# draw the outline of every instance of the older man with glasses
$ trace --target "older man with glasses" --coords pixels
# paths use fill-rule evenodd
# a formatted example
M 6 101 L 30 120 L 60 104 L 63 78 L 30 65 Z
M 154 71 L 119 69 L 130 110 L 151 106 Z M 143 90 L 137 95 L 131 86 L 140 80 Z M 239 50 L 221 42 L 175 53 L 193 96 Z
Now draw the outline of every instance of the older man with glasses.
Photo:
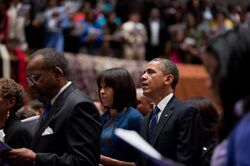
M 67 62 L 64 56 L 53 49 L 46 48 L 39 50 L 32 55 L 27 67 L 27 79 L 31 92 L 34 93 L 37 98 L 46 105 L 46 109 L 40 120 L 40 124 L 37 129 L 32 144 L 32 150 L 24 148 L 11 150 L 5 154 L 6 159 L 11 163 L 18 163 L 18 165 L 29 165 L 44 166 L 53 165 L 60 166 L 64 165 L 71 166 L 81 166 L 85 165 L 92 166 L 97 166 L 99 162 L 100 151 L 99 144 L 101 129 L 99 114 L 95 106 L 85 94 L 79 91 L 69 79 L 69 74 Z

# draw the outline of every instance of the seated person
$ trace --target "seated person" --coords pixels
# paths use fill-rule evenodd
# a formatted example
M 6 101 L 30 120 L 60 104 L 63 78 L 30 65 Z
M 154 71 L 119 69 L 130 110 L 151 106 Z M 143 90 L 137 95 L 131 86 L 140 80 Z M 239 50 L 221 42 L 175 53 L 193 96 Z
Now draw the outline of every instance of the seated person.
M 218 141 L 217 134 L 219 120 L 219 116 L 218 111 L 217 111 L 215 106 L 212 102 L 212 101 L 207 98 L 203 97 L 193 97 L 186 101 L 189 103 L 200 112 L 203 126 L 203 142 L 202 155 L 201 166 L 209 166 L 212 154 Z

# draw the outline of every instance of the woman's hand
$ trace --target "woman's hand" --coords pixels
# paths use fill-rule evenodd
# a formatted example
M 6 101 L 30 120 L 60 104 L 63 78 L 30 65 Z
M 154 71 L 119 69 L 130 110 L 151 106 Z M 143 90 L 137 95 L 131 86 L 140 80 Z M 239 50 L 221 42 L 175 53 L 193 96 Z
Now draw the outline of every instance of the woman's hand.
M 105 156 L 101 155 L 100 158 L 100 164 L 104 166 L 135 166 L 135 163 L 131 162 L 127 162 L 118 160 Z

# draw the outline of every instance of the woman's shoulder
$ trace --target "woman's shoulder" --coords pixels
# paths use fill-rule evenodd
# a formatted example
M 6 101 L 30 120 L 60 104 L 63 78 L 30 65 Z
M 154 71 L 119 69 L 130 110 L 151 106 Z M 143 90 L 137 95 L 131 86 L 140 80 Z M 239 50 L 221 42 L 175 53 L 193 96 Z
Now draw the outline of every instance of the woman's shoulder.
M 132 116 L 130 117 L 138 118 L 142 119 L 143 117 L 141 113 L 136 109 L 132 107 L 128 107 L 127 110 L 128 115 Z

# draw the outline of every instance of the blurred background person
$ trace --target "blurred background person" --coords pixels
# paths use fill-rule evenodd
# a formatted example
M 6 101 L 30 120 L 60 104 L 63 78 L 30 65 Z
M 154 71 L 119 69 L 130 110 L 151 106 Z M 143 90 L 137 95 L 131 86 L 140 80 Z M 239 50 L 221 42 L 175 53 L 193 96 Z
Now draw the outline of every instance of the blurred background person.
M 184 40 L 181 44 L 180 46 L 181 48 L 185 53 L 185 63 L 196 64 L 200 64 L 201 62 L 199 55 L 200 55 L 199 49 L 202 47 L 203 39 L 202 33 L 199 29 L 198 27 L 199 23 L 198 20 L 198 16 L 191 12 L 186 14 L 183 32 L 184 34 Z
M 18 118 L 22 120 L 33 116 L 39 116 L 43 113 L 44 109 L 44 107 L 43 103 L 42 103 L 37 100 L 33 100 L 28 103 L 28 104 L 24 106 L 19 110 L 18 111 L 16 114 L 18 117 Z
M 140 124 L 143 118 L 143 117 L 136 109 L 136 91 L 134 83 L 128 71 L 122 68 L 112 68 L 104 71 L 100 73 L 97 80 L 97 84 L 99 89 L 99 93 L 100 99 L 103 105 L 107 110 L 101 117 L 102 123 L 101 145 L 101 158 L 100 163 L 105 166 L 106 165 L 111 165 L 115 166 L 120 165 L 134 165 L 134 163 L 137 159 L 138 155 L 135 154 L 135 150 L 120 139 L 114 134 L 114 130 L 118 128 L 123 128 L 123 129 L 139 131 L 140 129 Z
M 17 84 L 14 80 L 5 78 L 1 78 L 0 81 L 0 128 L 4 130 L 5 135 L 4 140 L 10 147 L 15 148 L 27 147 L 28 148 L 31 146 L 32 136 L 29 132 L 23 125 L 15 114 L 19 108 L 20 109 L 23 105 L 23 102 L 25 98 L 25 92 L 21 85 Z
M 212 38 L 216 37 L 221 34 L 222 34 L 231 29 L 234 27 L 232 20 L 228 18 L 228 12 L 223 7 L 219 7 L 219 6 L 214 4 L 212 8 L 213 19 L 209 21 L 209 34 L 210 38 Z
M 155 58 L 159 57 L 165 54 L 165 47 L 166 43 L 170 36 L 169 35 L 166 24 L 162 18 L 160 11 L 158 8 L 153 8 L 151 9 L 150 10 L 149 16 L 148 18 L 144 24 L 146 29 L 148 39 L 146 43 L 146 60 L 151 60 Z
M 49 48 L 53 48 L 57 50 L 58 51 L 63 52 L 64 50 L 64 37 L 63 30 L 70 25 L 69 24 L 69 20 L 65 6 L 61 5 L 57 0 L 48 0 L 47 3 L 47 5 L 43 15 L 44 15 L 45 34 L 44 35 L 44 47 Z
M 122 43 L 121 26 L 121 20 L 114 11 L 110 11 L 112 12 L 106 14 L 106 17 L 104 17 L 106 23 L 105 24 L 103 27 L 104 31 L 104 39 L 102 51 L 103 51 L 104 55 L 107 55 L 119 58 L 123 57 L 122 56 L 122 46 L 121 41 Z
M 223 111 L 223 116 L 219 128 L 219 140 L 220 144 L 216 147 L 212 157 L 211 164 L 212 166 L 216 165 L 249 165 L 249 152 L 250 147 L 246 140 L 250 137 L 243 137 L 248 135 L 249 128 L 247 125 L 243 128 L 239 127 L 239 131 L 234 133 L 229 144 L 228 139 L 230 134 L 235 126 L 241 118 L 249 109 L 249 97 L 250 93 L 249 80 L 246 73 L 249 71 L 250 57 L 249 55 L 250 51 L 250 44 L 249 29 L 243 29 L 238 27 L 222 35 L 211 41 L 202 57 L 203 57 L 203 62 L 211 78 L 210 83 L 211 86 L 214 90 L 215 94 L 219 96 L 220 101 Z M 227 163 L 227 156 L 230 156 L 230 159 Z M 228 155 L 228 147 L 231 147 L 230 150 Z M 234 78 L 237 76 L 238 79 Z
M 129 19 L 128 21 L 123 23 L 122 26 L 121 30 L 122 32 L 123 44 L 124 58 L 129 59 L 145 60 L 145 44 L 147 40 L 147 35 L 145 27 L 142 23 L 140 14 L 138 12 L 134 12 L 129 15 Z
M 137 110 L 144 116 L 145 116 L 150 112 L 152 111 L 153 105 L 152 101 L 147 97 L 144 94 L 143 96 L 143 92 L 142 88 L 138 88 L 136 89 L 137 99 Z
M 85 13 L 85 19 L 78 22 L 80 24 L 78 25 L 82 27 L 82 32 L 80 35 L 80 41 L 82 46 L 86 49 L 85 52 L 86 52 L 93 55 L 98 54 L 100 51 L 101 44 L 103 40 L 104 35 L 103 31 L 102 26 L 98 21 L 97 23 L 95 12 L 91 10 Z
M 217 110 L 213 102 L 207 98 L 205 97 L 193 97 L 186 101 L 189 103 L 200 112 L 202 120 L 203 128 L 203 135 L 202 133 L 203 139 L 203 143 L 201 161 L 201 166 L 209 166 L 210 164 L 210 160 L 214 149 L 217 143 L 217 130 L 219 119 L 219 115 Z
M 17 43 L 17 47 L 18 47 L 22 50 L 26 50 L 28 49 L 28 45 L 26 40 L 25 31 L 25 26 L 29 19 L 28 19 L 30 7 L 29 5 L 25 4 L 20 0 L 10 0 L 9 3 L 9 8 L 7 9 L 8 21 L 8 42 L 13 42 L 13 41 Z

